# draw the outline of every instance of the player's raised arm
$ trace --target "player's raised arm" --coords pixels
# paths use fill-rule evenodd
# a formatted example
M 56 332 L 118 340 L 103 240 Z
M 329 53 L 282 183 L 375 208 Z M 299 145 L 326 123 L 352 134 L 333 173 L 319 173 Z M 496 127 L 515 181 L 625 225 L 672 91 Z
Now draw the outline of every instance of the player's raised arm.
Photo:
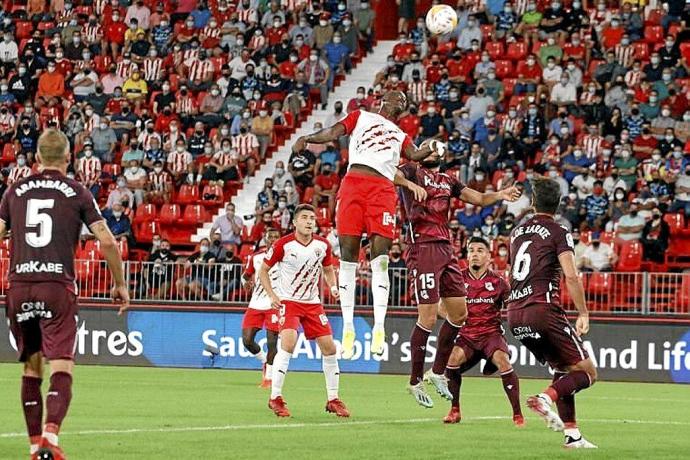
M 271 284 L 271 280 L 269 274 L 269 270 L 272 268 L 264 262 L 261 267 L 259 271 L 259 280 L 262 286 L 271 300 L 271 304 L 272 308 L 277 309 L 281 308 L 281 299 L 277 295 L 273 289 Z
M 121 305 L 118 314 L 121 314 L 129 308 L 129 293 L 124 276 L 122 258 L 115 238 L 103 219 L 90 225 L 90 229 L 96 238 L 100 243 L 101 251 L 105 258 L 114 280 L 115 284 L 111 293 L 113 300 Z
M 589 329 L 589 315 L 587 310 L 583 285 L 578 273 L 575 262 L 574 252 L 570 251 L 565 251 L 559 254 L 558 259 L 564 275 L 568 291 L 578 312 L 578 317 L 576 323 L 576 331 L 578 335 L 583 335 L 588 333 Z
M 421 202 L 426 200 L 427 196 L 426 190 L 422 187 L 407 179 L 403 173 L 399 170 L 397 170 L 394 179 L 394 185 L 399 186 L 405 187 L 413 193 L 415 200 Z
M 307 143 L 322 144 L 336 141 L 342 136 L 346 134 L 346 126 L 342 123 L 339 122 L 334 125 L 311 134 L 298 138 L 296 142 L 293 144 L 292 151 L 296 153 L 305 150 Z
M 464 187 L 461 192 L 459 197 L 462 201 L 483 207 L 489 206 L 499 201 L 503 200 L 512 202 L 517 200 L 521 195 L 521 193 L 516 186 L 512 186 L 496 192 L 486 192 L 482 193 L 468 187 Z

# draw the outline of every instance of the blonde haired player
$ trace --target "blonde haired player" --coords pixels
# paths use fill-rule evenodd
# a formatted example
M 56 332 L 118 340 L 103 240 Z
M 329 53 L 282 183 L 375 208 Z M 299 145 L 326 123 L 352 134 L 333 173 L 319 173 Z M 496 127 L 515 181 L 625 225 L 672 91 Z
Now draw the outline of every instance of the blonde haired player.
M 385 335 L 384 324 L 389 296 L 388 257 L 395 230 L 397 195 L 394 185 L 401 185 L 410 190 L 418 200 L 423 200 L 426 196 L 424 189 L 396 174 L 402 153 L 410 160 L 418 161 L 424 159 L 434 150 L 442 154 L 445 149 L 445 144 L 433 141 L 418 150 L 409 137 L 394 123 L 407 106 L 407 96 L 401 91 L 389 91 L 383 95 L 381 108 L 376 114 L 361 110 L 353 111 L 333 126 L 299 138 L 292 148 L 295 153 L 303 151 L 308 143 L 323 144 L 337 141 L 342 136 L 349 136 L 349 169 L 338 192 L 336 214 L 336 226 L 341 254 L 338 282 L 343 319 L 342 356 L 345 360 L 353 358 L 355 341 L 354 312 L 357 265 L 362 237 L 365 233 L 370 240 L 374 321 L 371 348 L 373 354 L 382 354 L 385 346 Z
M 281 343 L 274 361 L 271 394 L 268 406 L 278 417 L 289 417 L 290 413 L 282 396 L 282 390 L 291 357 L 298 339 L 298 329 L 301 324 L 307 339 L 316 341 L 322 353 L 322 364 L 326 382 L 327 396 L 326 411 L 342 417 L 349 417 L 350 413 L 338 396 L 340 374 L 332 331 L 320 299 L 320 281 L 322 274 L 334 297 L 338 297 L 337 281 L 333 265 L 334 259 L 330 245 L 326 239 L 314 234 L 316 223 L 315 209 L 311 205 L 301 204 L 295 210 L 293 221 L 295 232 L 278 240 L 268 252 L 259 273 L 260 282 L 271 300 L 272 307 L 280 312 L 280 339 Z M 271 268 L 280 263 L 278 280 L 274 287 L 270 277 Z

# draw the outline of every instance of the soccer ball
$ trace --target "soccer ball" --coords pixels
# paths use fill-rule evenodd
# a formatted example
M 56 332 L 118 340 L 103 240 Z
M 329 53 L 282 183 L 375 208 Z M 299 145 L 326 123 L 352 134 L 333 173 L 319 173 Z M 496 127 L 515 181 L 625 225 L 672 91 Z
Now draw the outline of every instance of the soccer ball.
M 426 26 L 432 35 L 441 35 L 449 33 L 453 31 L 457 25 L 458 21 L 457 15 L 454 9 L 447 5 L 442 4 L 433 6 L 428 12 L 426 16 Z

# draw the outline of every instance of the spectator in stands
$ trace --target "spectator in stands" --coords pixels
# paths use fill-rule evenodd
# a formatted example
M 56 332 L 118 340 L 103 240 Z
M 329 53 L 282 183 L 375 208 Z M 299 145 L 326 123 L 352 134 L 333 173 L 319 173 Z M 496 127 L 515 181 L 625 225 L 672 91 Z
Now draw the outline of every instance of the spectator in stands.
M 47 67 L 47 72 L 42 73 L 38 81 L 38 86 L 37 97 L 58 98 L 63 96 L 65 92 L 65 80 L 63 75 L 56 71 L 55 61 L 49 61 Z
M 168 292 L 172 283 L 173 273 L 172 263 L 178 258 L 172 251 L 170 243 L 167 239 L 163 239 L 158 235 L 154 235 L 152 241 L 152 250 L 147 260 L 149 262 L 146 266 L 145 271 L 145 278 L 148 284 L 149 292 L 145 294 L 155 299 L 171 299 Z
M 599 232 L 592 233 L 590 244 L 585 249 L 580 262 L 581 264 L 579 268 L 583 271 L 590 272 L 608 272 L 612 271 L 618 257 L 609 244 L 603 243 L 600 240 L 600 236 Z
M 187 181 L 190 174 L 193 179 L 193 159 L 191 153 L 187 151 L 187 146 L 184 138 L 180 137 L 176 142 L 175 149 L 168 154 L 167 161 L 167 168 L 173 177 L 174 181 L 178 185 L 182 184 L 186 179 Z
M 171 196 L 173 179 L 169 172 L 165 171 L 161 160 L 156 160 L 153 164 L 153 166 L 148 174 L 148 179 L 146 188 L 147 192 L 145 196 L 145 202 L 158 204 L 163 203 L 169 203 Z
M 134 161 L 143 162 L 144 158 L 144 152 L 139 146 L 139 141 L 136 139 L 131 139 L 129 144 L 129 148 L 123 152 L 121 159 L 121 167 L 125 168 L 129 167 L 129 162 Z
M 94 155 L 93 146 L 90 144 L 85 144 L 82 158 L 77 159 L 75 169 L 76 177 L 84 186 L 90 190 L 94 198 L 98 198 L 100 190 L 100 181 L 102 170 L 102 164 L 99 158 Z
M 260 157 L 261 159 L 265 158 L 266 152 L 271 141 L 274 129 L 274 124 L 273 119 L 269 116 L 268 111 L 264 106 L 258 112 L 258 116 L 253 118 L 251 130 L 258 140 Z
M 374 10 L 370 6 L 368 0 L 362 0 L 360 3 L 360 9 L 355 13 L 354 22 L 359 38 L 365 42 L 365 51 L 369 52 L 372 49 L 374 37 L 374 25 L 376 14 Z
M 583 204 L 588 225 L 593 228 L 599 228 L 603 227 L 603 220 L 606 216 L 609 204 L 608 197 L 604 194 L 603 185 L 600 180 L 596 180 L 593 186 L 592 193 L 585 197 Z
M 335 201 L 339 187 L 340 179 L 334 170 L 334 166 L 330 163 L 324 163 L 321 167 L 321 173 L 315 178 L 314 187 L 314 195 L 312 205 L 317 208 L 322 202 L 326 201 L 331 215 L 334 215 L 335 209 Z
M 644 253 L 644 259 L 661 264 L 665 262 L 665 252 L 668 247 L 670 232 L 668 223 L 663 220 L 661 212 L 658 208 L 654 208 L 652 212 L 652 218 L 645 225 L 642 231 L 641 244 L 642 242 Z
M 112 232 L 116 239 L 123 241 L 123 240 L 128 241 L 133 244 L 133 238 L 130 220 L 128 216 L 124 214 L 125 207 L 121 203 L 115 202 L 110 209 L 105 211 L 106 222 L 111 232 Z
M 316 158 L 312 152 L 308 150 L 305 150 L 301 152 L 293 152 L 290 157 L 288 163 L 288 170 L 295 180 L 295 184 L 303 188 L 307 188 L 313 183 Z
M 134 203 L 137 207 L 144 202 L 144 193 L 147 183 L 148 175 L 143 167 L 141 167 L 140 162 L 136 160 L 131 160 L 127 168 L 124 170 L 123 175 L 127 182 L 127 186 L 133 193 L 134 199 Z
M 242 243 L 242 239 L 241 235 L 244 226 L 241 217 L 235 214 L 235 205 L 232 203 L 228 203 L 225 208 L 225 214 L 218 217 L 214 220 L 210 233 L 211 235 L 220 234 L 220 240 L 224 245 L 231 244 L 238 245 Z
M 639 209 L 638 205 L 634 202 L 630 205 L 628 214 L 621 217 L 618 221 L 615 227 L 617 237 L 623 240 L 630 241 L 639 241 L 642 236 L 642 232 L 646 223 L 644 216 L 640 215 L 638 209 Z
M 250 241 L 260 241 L 262 238 L 267 227 L 275 227 L 272 216 L 272 212 L 266 211 L 261 214 L 261 219 L 257 219 L 251 230 L 250 235 L 248 239 Z
M 258 193 L 255 210 L 256 210 L 257 217 L 265 212 L 273 212 L 277 207 L 279 195 L 273 188 L 273 182 L 272 178 L 266 178 L 264 182 L 264 188 Z
M 189 271 L 189 276 L 176 280 L 176 290 L 181 299 L 186 300 L 201 300 L 205 297 L 204 292 L 208 293 L 211 289 L 211 282 L 215 277 L 215 273 L 216 267 L 213 266 L 216 260 L 210 251 L 210 242 L 207 238 L 203 238 L 199 245 L 199 249 L 188 257 L 184 264 L 185 269 Z
M 319 57 L 319 51 L 315 49 L 310 52 L 309 58 L 302 61 L 298 66 L 298 70 L 304 73 L 306 79 L 305 83 L 312 87 L 319 88 L 321 97 L 320 99 L 323 110 L 326 107 L 328 95 L 330 76 L 331 71 L 329 65 L 324 60 Z
M 465 203 L 463 211 L 457 213 L 456 217 L 460 225 L 462 225 L 467 231 L 471 233 L 474 229 L 480 229 L 482 224 L 482 220 L 481 216 L 478 211 L 473 205 L 469 203 Z
M 116 182 L 117 186 L 109 193 L 106 204 L 106 209 L 113 209 L 114 204 L 119 204 L 126 208 L 128 208 L 134 204 L 134 196 L 131 190 L 127 189 L 127 181 L 125 177 L 119 177 Z
M 335 32 L 333 35 L 332 40 L 323 47 L 323 53 L 330 68 L 328 84 L 329 91 L 333 89 L 335 75 L 338 74 L 349 73 L 352 67 L 351 57 L 350 56 L 353 52 L 346 45 L 342 43 L 342 37 L 341 32 Z

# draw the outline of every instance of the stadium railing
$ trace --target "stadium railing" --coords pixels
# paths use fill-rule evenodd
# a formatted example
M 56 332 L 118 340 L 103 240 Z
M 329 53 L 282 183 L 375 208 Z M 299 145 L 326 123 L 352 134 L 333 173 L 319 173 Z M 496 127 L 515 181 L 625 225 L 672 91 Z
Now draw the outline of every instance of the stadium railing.
M 125 271 L 133 301 L 143 303 L 149 302 L 179 304 L 192 304 L 226 303 L 233 305 L 247 305 L 252 293 L 242 284 L 241 277 L 243 266 L 239 264 L 193 264 L 181 262 L 168 263 L 125 261 Z M 661 315 L 690 315 L 690 273 L 611 272 L 581 273 L 589 311 L 606 314 Z M 80 298 L 87 300 L 102 300 L 108 297 L 112 281 L 106 262 L 102 260 L 78 260 L 75 265 L 76 279 Z M 406 268 L 390 269 L 391 284 L 389 306 L 399 309 L 414 309 L 416 304 L 415 295 L 423 302 L 423 292 L 410 292 Z M 371 273 L 367 270 L 359 270 L 356 294 L 357 306 L 372 306 L 372 296 L 370 287 Z M 0 259 L 0 295 L 4 295 L 8 284 L 7 280 L 9 264 L 9 259 Z M 563 282 L 561 288 L 561 301 L 568 311 L 576 311 Z M 321 296 L 325 304 L 331 306 L 337 305 L 322 282 Z

